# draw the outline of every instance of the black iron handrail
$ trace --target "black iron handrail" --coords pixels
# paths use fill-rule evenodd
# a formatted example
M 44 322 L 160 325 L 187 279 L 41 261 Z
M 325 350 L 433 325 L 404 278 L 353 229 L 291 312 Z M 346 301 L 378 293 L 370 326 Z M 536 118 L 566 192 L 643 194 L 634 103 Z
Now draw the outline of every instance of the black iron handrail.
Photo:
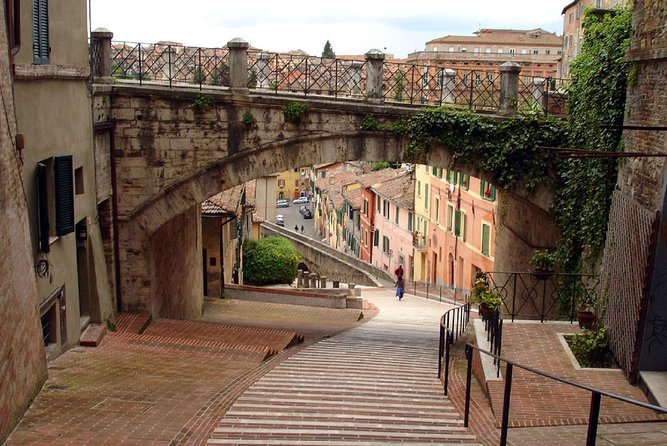
M 484 319 L 484 324 L 488 342 L 492 353 L 499 356 L 502 354 L 502 344 L 503 322 L 502 314 L 500 308 L 496 308 L 491 316 Z M 496 367 L 496 372 L 497 376 L 500 376 L 500 362 L 494 358 L 493 362 Z
M 492 289 L 500 292 L 503 302 L 500 310 L 513 322 L 515 318 L 544 320 L 564 320 L 575 321 L 577 310 L 593 306 L 600 287 L 600 277 L 596 275 L 556 273 L 539 274 L 531 272 L 506 272 L 499 271 L 484 273 L 488 280 Z
M 466 330 L 470 317 L 470 304 L 467 303 L 449 310 L 441 316 L 440 325 L 439 347 L 438 354 L 438 377 L 442 379 L 443 367 L 443 357 L 444 359 L 444 394 L 448 395 L 449 370 L 451 351 L 451 346 Z
M 469 422 L 472 370 L 472 362 L 473 350 L 477 350 L 481 354 L 485 354 L 492 357 L 499 362 L 505 363 L 505 382 L 502 417 L 501 427 L 500 446 L 505 446 L 507 442 L 510 402 L 513 368 L 516 367 L 541 376 L 575 387 L 591 392 L 591 401 L 588 424 L 586 446 L 595 446 L 600 409 L 601 397 L 603 396 L 661 413 L 667 414 L 667 408 L 661 407 L 609 392 L 590 386 L 572 381 L 510 360 L 468 343 L 465 348 L 467 363 L 466 385 L 464 419 L 464 426 L 468 428 Z

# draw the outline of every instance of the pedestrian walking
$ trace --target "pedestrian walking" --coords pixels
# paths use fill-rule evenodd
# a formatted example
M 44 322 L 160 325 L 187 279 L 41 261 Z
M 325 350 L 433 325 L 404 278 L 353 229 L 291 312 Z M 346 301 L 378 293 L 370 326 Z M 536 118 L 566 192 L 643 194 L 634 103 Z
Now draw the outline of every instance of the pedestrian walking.
M 404 281 L 402 276 L 397 279 L 395 286 L 396 288 L 396 297 L 398 297 L 398 300 L 402 300 L 402 298 L 404 294 Z
M 295 225 L 294 231 L 295 230 L 298 234 L 299 230 L 298 225 Z
M 397 277 L 397 279 L 402 279 L 404 273 L 402 265 L 398 265 L 400 266 L 395 270 L 395 274 Z
M 304 234 L 304 227 L 302 224 L 300 230 L 301 228 L 301 234 Z

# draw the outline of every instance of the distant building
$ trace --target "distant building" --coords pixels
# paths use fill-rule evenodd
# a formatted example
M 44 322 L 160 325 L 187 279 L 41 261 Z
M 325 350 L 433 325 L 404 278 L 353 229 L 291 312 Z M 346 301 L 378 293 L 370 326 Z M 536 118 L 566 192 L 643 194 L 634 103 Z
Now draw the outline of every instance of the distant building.
M 559 64 L 559 77 L 569 78 L 570 72 L 570 64 L 577 56 L 580 52 L 584 33 L 583 28 L 584 8 L 610 9 L 628 2 L 625 0 L 574 0 L 565 6 L 562 11 L 563 19 L 563 43 L 562 58 Z
M 499 67 L 502 63 L 510 61 L 519 63 L 522 67 L 521 74 L 527 76 L 556 77 L 558 61 L 562 50 L 562 38 L 554 33 L 539 28 L 530 30 L 484 29 L 475 32 L 473 36 L 455 36 L 449 35 L 426 42 L 424 51 L 408 54 L 408 62 L 432 65 L 438 65 L 455 70 L 474 70 L 486 75 L 495 75 L 499 73 Z

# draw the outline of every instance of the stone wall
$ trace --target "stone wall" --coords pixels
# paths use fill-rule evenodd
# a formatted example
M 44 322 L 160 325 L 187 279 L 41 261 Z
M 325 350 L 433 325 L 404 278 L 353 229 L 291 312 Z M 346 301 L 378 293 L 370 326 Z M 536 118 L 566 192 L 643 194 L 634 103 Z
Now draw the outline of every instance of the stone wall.
M 0 89 L 5 107 L 4 119 L 0 120 L 0 203 L 0 261 L 0 276 L 2 283 L 0 294 L 0 306 L 3 310 L 0 325 L 0 441 L 1 444 L 18 422 L 34 397 L 39 391 L 47 376 L 46 357 L 41 334 L 37 287 L 32 262 L 32 253 L 28 228 L 28 210 L 22 183 L 20 157 L 16 144 L 17 129 L 14 108 L 13 90 L 9 67 L 7 35 L 4 18 L 0 22 Z
M 605 250 L 605 271 L 625 271 L 630 267 L 635 270 L 623 277 L 610 277 L 608 309 L 605 322 L 610 326 L 610 344 L 630 380 L 635 382 L 639 370 L 667 370 L 667 346 L 652 339 L 654 329 L 659 329 L 667 318 L 667 303 L 665 296 L 667 277 L 667 238 L 666 201 L 667 161 L 665 157 L 637 157 L 624 160 L 619 170 L 617 185 L 625 202 L 623 218 L 610 219 L 607 246 Z M 633 12 L 633 35 L 630 49 L 626 57 L 630 67 L 626 104 L 625 126 L 639 126 L 645 129 L 626 129 L 623 135 L 626 152 L 667 154 L 667 80 L 667 4 L 662 0 L 635 0 Z M 643 233 L 639 233 L 640 227 L 636 222 L 637 216 L 648 215 L 654 216 L 659 210 L 662 214 L 655 256 L 651 256 L 648 242 L 640 243 L 641 237 L 649 240 L 650 224 L 645 225 Z M 622 243 L 612 243 L 614 234 L 622 234 Z M 630 300 L 628 296 L 634 296 L 635 308 L 625 309 Z M 621 246 L 630 246 L 623 252 L 618 252 Z M 633 276 L 641 279 L 627 280 Z
M 150 239 L 150 256 L 153 281 L 152 296 L 152 313 L 154 317 L 178 319 L 179 318 L 195 318 L 201 315 L 203 306 L 202 249 L 199 206 L 195 206 L 190 211 L 186 212 L 164 224 Z

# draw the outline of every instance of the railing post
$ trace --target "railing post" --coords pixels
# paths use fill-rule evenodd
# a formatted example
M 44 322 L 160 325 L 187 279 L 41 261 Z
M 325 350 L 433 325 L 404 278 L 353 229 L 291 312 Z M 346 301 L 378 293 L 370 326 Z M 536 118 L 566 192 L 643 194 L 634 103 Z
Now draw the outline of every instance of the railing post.
M 98 28 L 91 32 L 91 41 L 93 47 L 96 47 L 98 56 L 97 61 L 98 65 L 97 67 L 93 67 L 94 71 L 92 74 L 94 78 L 94 82 L 104 84 L 113 84 L 113 79 L 111 71 L 111 41 L 113 37 L 113 33 L 105 28 Z
M 227 43 L 227 47 L 229 48 L 229 60 L 230 88 L 233 93 L 248 95 L 248 90 L 247 84 L 248 80 L 248 68 L 247 64 L 249 43 L 241 38 L 234 38 Z
M 531 90 L 533 101 L 538 104 L 543 110 L 546 115 L 546 107 L 547 109 L 545 90 L 545 85 L 546 83 L 544 78 L 535 77 L 537 78 L 533 78 L 531 85 Z
M 366 101 L 371 103 L 380 104 L 384 102 L 382 87 L 383 83 L 383 67 L 385 55 L 382 51 L 376 49 L 372 49 L 365 54 L 365 58 L 367 63 L 366 74 Z
M 451 346 L 453 343 L 452 334 L 450 330 L 446 330 L 445 349 L 445 373 L 444 392 L 444 396 L 448 395 L 448 387 L 449 377 Z
M 597 431 L 600 408 L 601 398 L 601 393 L 593 391 L 591 397 L 591 401 L 589 419 L 588 429 L 587 434 L 586 446 L 595 446 L 596 442 Z
M 504 115 L 512 115 L 516 113 L 518 104 L 518 86 L 519 74 L 521 70 L 521 65 L 515 62 L 505 62 L 499 66 L 501 76 L 500 85 L 500 107 L 499 114 Z
M 269 85 L 270 68 L 269 65 L 270 56 L 266 53 L 260 53 L 259 55 L 257 64 L 258 68 L 258 75 L 259 81 L 258 88 L 267 88 Z
M 169 81 L 169 86 L 172 87 L 172 76 L 175 71 L 175 50 L 172 45 L 168 45 L 166 51 L 166 74 Z M 143 80 L 143 76 L 140 72 L 140 86 Z M 164 60 L 164 53 L 163 58 Z M 163 71 L 164 74 L 164 68 Z
M 439 334 L 439 340 L 438 363 L 438 378 L 442 378 L 442 359 L 444 355 L 445 329 L 443 325 L 443 321 L 441 319 Z M 445 388 L 445 395 L 447 393 Z
M 465 350 L 467 361 L 466 384 L 465 404 L 464 415 L 464 427 L 469 427 L 469 418 L 471 386 L 472 366 L 472 356 L 473 352 L 470 346 L 466 345 Z
M 455 101 L 454 93 L 456 81 L 455 80 L 456 72 L 451 69 L 444 69 L 442 73 L 443 84 L 442 91 L 442 103 L 453 104 Z
M 510 402 L 512 379 L 513 364 L 508 363 L 506 368 L 505 383 L 503 406 L 502 419 L 501 429 L 500 446 L 505 446 L 507 443 L 507 436 Z

